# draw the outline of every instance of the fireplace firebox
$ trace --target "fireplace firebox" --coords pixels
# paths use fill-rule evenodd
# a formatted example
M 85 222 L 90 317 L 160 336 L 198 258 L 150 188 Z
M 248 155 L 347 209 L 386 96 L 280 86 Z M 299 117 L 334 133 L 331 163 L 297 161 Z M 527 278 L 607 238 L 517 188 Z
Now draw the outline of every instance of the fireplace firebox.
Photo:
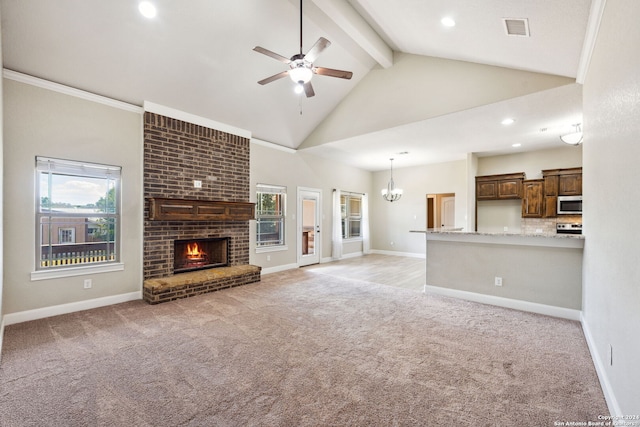
M 207 238 L 178 240 L 174 240 L 174 273 L 178 273 L 205 269 L 228 266 L 229 252 L 229 236 L 222 238 Z

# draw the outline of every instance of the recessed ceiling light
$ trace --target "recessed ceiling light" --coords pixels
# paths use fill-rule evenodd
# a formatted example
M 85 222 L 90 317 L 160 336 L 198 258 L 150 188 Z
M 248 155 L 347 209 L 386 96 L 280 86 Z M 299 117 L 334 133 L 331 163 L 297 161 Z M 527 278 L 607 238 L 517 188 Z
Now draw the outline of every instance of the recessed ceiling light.
M 519 143 L 515 143 L 511 145 L 513 146 L 512 147 L 516 148 L 521 146 L 523 144 Z
M 445 17 L 441 19 L 441 24 L 446 27 L 454 27 L 456 24 L 455 20 L 453 18 L 449 17 Z
M 141 14 L 145 17 L 150 19 L 155 17 L 157 13 L 156 7 L 149 1 L 143 1 L 139 3 L 139 10 Z
M 515 119 L 511 118 L 506 118 L 501 121 L 502 126 L 503 125 L 510 125 L 514 123 L 515 121 Z

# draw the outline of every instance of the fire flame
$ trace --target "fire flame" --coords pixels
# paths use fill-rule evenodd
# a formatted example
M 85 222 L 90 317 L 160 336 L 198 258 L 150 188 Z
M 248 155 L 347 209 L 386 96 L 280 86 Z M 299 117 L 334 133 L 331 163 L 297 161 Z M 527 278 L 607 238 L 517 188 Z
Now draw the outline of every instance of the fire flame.
M 199 243 L 194 242 L 193 244 L 187 244 L 186 252 L 186 256 L 189 258 L 198 258 L 202 257 L 203 252 L 201 250 L 198 244 Z

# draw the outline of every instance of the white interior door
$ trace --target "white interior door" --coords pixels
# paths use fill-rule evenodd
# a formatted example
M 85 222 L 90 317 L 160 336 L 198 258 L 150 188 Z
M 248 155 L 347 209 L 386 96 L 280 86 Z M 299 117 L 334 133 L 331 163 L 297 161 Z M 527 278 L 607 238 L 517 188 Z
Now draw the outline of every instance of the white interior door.
M 298 262 L 299 266 L 303 266 L 320 263 L 321 254 L 321 190 L 316 189 L 298 188 L 298 209 L 297 232 Z
M 442 228 L 453 228 L 455 225 L 455 197 L 443 197 L 442 200 L 441 210 Z

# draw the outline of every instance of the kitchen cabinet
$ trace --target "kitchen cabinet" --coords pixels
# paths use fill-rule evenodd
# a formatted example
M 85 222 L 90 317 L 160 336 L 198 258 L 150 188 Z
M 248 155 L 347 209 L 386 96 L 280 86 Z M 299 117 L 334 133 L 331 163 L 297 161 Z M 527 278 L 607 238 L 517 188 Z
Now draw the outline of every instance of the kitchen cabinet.
M 567 195 L 582 195 L 582 174 L 569 174 L 567 175 L 560 175 L 558 182 L 558 195 L 562 196 Z
M 524 218 L 542 218 L 544 211 L 544 186 L 545 184 L 544 179 L 537 179 L 533 180 L 527 180 L 523 182 L 522 216 Z
M 558 175 L 545 175 L 543 172 L 544 182 L 544 194 L 543 217 L 548 218 L 553 218 L 557 216 L 557 207 L 558 185 Z
M 544 179 L 543 213 L 543 217 L 548 218 L 555 218 L 557 215 L 557 197 L 568 195 L 582 195 L 582 167 L 577 168 L 555 169 L 541 171 Z
M 485 200 L 518 199 L 522 198 L 522 184 L 525 177 L 524 171 L 520 173 L 483 176 L 476 177 L 476 198 L 478 201 Z

